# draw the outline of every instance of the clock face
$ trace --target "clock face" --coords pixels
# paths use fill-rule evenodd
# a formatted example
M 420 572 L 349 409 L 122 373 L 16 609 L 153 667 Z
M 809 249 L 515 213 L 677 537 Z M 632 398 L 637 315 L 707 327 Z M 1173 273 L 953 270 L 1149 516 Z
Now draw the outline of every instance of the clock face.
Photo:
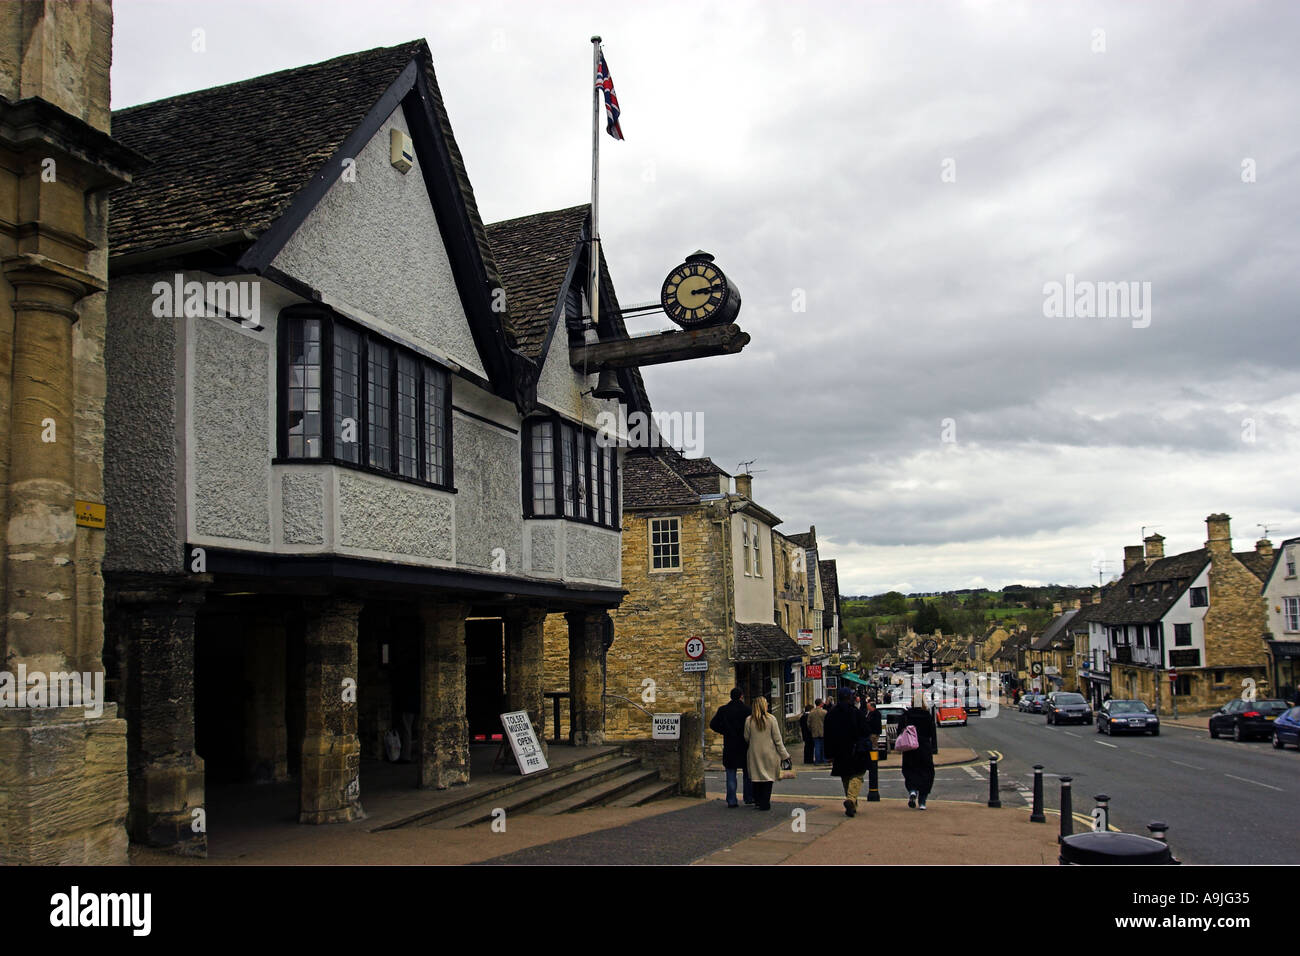
M 729 289 L 726 277 L 718 268 L 709 262 L 685 262 L 672 271 L 666 279 L 661 289 L 661 303 L 669 317 L 683 326 L 704 324 L 714 318 L 727 300 Z

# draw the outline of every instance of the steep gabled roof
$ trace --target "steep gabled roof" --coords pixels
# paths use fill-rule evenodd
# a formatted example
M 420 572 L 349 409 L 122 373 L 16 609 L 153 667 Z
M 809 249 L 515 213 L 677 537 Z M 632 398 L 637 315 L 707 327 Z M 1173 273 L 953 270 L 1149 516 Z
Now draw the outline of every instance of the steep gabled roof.
M 1075 608 L 1059 614 L 1032 643 L 1031 647 L 1035 650 L 1049 650 L 1056 639 L 1064 636 L 1066 626 L 1079 613 Z
M 1156 623 L 1163 617 L 1210 560 L 1208 549 L 1203 548 L 1154 561 L 1150 566 L 1136 565 L 1121 577 L 1104 597 L 1094 620 L 1111 625 Z M 1135 587 L 1138 591 L 1131 598 L 1130 591 Z
M 829 611 L 839 612 L 839 601 L 837 567 L 835 559 L 818 560 L 818 566 L 820 573 L 820 583 L 823 594 L 824 608 Z
M 805 549 L 815 548 L 816 544 L 813 534 L 809 531 L 803 533 L 786 535 L 787 539 L 798 546 Z
M 112 118 L 114 137 L 149 157 L 154 163 L 113 195 L 109 234 L 112 267 L 126 269 L 152 254 L 172 256 L 204 249 L 224 266 L 281 279 L 271 262 L 345 169 L 344 159 L 356 156 L 399 106 L 406 111 L 427 190 L 437 210 L 444 241 L 477 348 L 497 392 L 523 404 L 529 400 L 522 392 L 536 373 L 512 347 L 509 315 L 493 311 L 492 293 L 502 286 L 470 183 L 439 89 L 427 44 L 420 40 L 363 52 L 115 111 Z
M 1273 558 L 1264 556 L 1255 551 L 1234 553 L 1235 557 L 1262 582 L 1266 580 L 1273 564 Z

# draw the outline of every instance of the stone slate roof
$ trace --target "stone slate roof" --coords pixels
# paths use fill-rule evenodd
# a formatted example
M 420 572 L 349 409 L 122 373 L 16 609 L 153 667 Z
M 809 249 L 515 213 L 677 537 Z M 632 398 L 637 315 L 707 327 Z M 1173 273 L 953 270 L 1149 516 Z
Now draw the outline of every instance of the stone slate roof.
M 502 277 L 515 340 L 520 351 L 539 365 L 550 325 L 575 248 L 581 241 L 588 218 L 589 206 L 585 204 L 559 210 L 531 215 L 490 224 L 486 227 L 488 240 Z
M 815 547 L 815 541 L 811 531 L 803 533 L 786 535 L 786 538 L 796 545 L 807 550 Z
M 496 284 L 497 275 L 475 198 L 437 84 L 427 43 L 421 40 L 375 49 L 114 111 L 111 119 L 114 138 L 148 156 L 153 165 L 137 173 L 131 186 L 113 193 L 109 230 L 110 252 L 116 256 L 244 231 L 259 235 L 286 212 L 295 195 L 311 181 L 413 59 L 418 57 L 431 93 L 433 113 L 442 133 L 490 285 Z
M 1087 631 L 1089 623 L 1093 621 L 1099 621 L 1102 608 L 1102 603 L 1085 603 L 1067 624 L 1067 630 L 1072 632 L 1079 631 Z
M 1029 644 L 1030 636 L 1028 632 L 1015 631 L 1010 633 L 995 655 L 993 659 L 1013 662 L 1017 660 L 1019 651 L 1023 649 Z
M 818 561 L 818 567 L 820 574 L 820 583 L 823 594 L 824 608 L 828 611 L 839 611 L 839 598 L 836 560 L 832 559 Z
M 1064 635 L 1066 627 L 1069 623 L 1079 612 L 1075 609 L 1070 609 L 1058 615 L 1031 644 L 1032 650 L 1051 650 L 1052 642 Z
M 678 472 L 687 477 L 706 475 L 714 476 L 723 475 L 731 477 L 726 471 L 718 466 L 709 457 L 687 458 L 672 448 L 671 453 L 676 456 Z
M 1110 625 L 1155 623 L 1163 617 L 1209 561 L 1209 551 L 1204 548 L 1157 560 L 1147 568 L 1140 564 L 1133 567 L 1116 582 L 1102 601 L 1101 608 L 1094 620 Z M 1130 586 L 1141 587 L 1155 585 L 1154 594 L 1144 594 L 1140 589 L 1136 597 L 1130 598 Z
M 760 623 L 735 623 L 735 645 L 734 660 L 744 662 L 782 661 L 803 658 L 803 650 L 779 625 Z
M 681 475 L 666 463 L 661 450 L 634 450 L 625 456 L 622 474 L 623 480 L 623 508 L 671 507 L 695 505 L 699 503 L 699 495 Z
M 1273 564 L 1273 558 L 1261 555 L 1256 551 L 1235 553 L 1235 557 L 1258 578 L 1262 581 L 1266 581 Z

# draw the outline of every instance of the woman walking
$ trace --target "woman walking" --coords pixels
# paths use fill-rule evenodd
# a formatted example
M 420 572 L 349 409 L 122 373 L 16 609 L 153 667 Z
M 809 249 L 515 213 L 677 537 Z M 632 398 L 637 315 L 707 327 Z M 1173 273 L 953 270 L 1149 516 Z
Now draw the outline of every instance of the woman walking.
M 902 769 L 905 785 L 909 792 L 908 806 L 925 811 L 927 798 L 933 786 L 935 775 L 933 756 L 938 753 L 936 727 L 933 715 L 925 706 L 924 693 L 919 690 L 914 693 L 912 706 L 906 709 L 901 716 L 898 727 L 899 736 L 910 726 L 915 728 L 919 745 L 916 749 L 902 751 Z
M 748 778 L 753 781 L 753 794 L 757 810 L 762 811 L 770 810 L 771 795 L 774 783 L 779 777 L 782 761 L 789 760 L 790 756 L 784 745 L 777 720 L 768 713 L 766 698 L 759 696 L 753 699 L 751 715 L 745 720 L 744 735 L 748 747 L 747 762 Z

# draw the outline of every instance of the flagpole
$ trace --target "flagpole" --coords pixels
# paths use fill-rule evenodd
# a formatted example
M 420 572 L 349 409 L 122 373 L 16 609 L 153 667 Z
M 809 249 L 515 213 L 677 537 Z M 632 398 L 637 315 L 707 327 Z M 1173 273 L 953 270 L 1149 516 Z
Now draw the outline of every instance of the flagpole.
M 593 63 L 591 77 L 593 89 L 592 151 L 591 245 L 589 259 L 589 280 L 588 285 L 593 339 L 598 337 L 600 240 L 598 227 L 599 215 L 599 126 L 602 92 L 598 82 L 601 36 L 591 36 L 593 48 Z

